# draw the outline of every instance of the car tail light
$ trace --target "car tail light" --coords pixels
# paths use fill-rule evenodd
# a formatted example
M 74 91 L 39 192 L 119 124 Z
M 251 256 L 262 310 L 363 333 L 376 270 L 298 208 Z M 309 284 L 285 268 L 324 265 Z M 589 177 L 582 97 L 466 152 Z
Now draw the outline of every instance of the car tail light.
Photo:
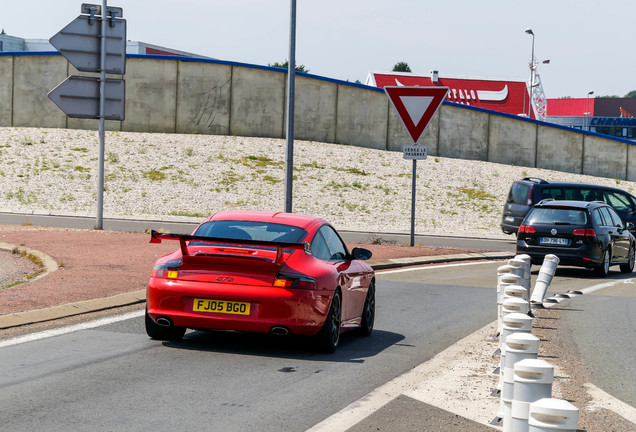
M 299 289 L 307 289 L 312 290 L 316 289 L 317 283 L 316 279 L 304 275 L 284 273 L 279 273 L 276 277 L 273 283 L 274 287 L 288 288 Z
M 154 266 L 150 277 L 155 277 L 169 279 L 177 279 L 178 277 L 180 267 L 181 263 L 180 261 L 172 261 L 165 264 L 159 264 Z
M 573 235 L 578 236 L 595 237 L 596 235 L 594 229 L 588 228 L 586 229 L 576 229 L 573 231 Z
M 534 227 L 522 224 L 519 228 L 519 233 L 536 233 L 536 229 Z
M 527 202 L 527 206 L 532 206 L 533 204 L 533 189 L 531 186 L 528 191 Z

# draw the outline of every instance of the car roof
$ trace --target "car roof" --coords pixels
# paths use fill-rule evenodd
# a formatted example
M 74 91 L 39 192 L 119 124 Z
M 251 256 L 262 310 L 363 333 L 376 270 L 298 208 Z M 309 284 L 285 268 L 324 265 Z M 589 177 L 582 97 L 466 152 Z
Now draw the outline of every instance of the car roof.
M 253 211 L 240 211 L 222 211 L 214 214 L 207 218 L 204 222 L 215 220 L 235 220 L 276 223 L 295 226 L 306 229 L 312 225 L 317 224 L 322 225 L 328 222 L 322 218 L 299 214 L 279 212 Z
M 534 185 L 542 185 L 546 187 L 559 186 L 571 187 L 590 188 L 610 190 L 623 192 L 628 193 L 621 189 L 602 185 L 586 183 L 577 182 L 559 181 L 548 181 L 543 179 L 531 177 L 526 177 L 517 181 L 522 182 L 528 182 Z
M 563 207 L 569 208 L 584 209 L 601 207 L 605 207 L 609 206 L 605 203 L 600 201 L 595 201 L 587 202 L 589 201 L 566 200 L 561 200 L 545 199 L 536 204 L 534 207 L 544 208 Z

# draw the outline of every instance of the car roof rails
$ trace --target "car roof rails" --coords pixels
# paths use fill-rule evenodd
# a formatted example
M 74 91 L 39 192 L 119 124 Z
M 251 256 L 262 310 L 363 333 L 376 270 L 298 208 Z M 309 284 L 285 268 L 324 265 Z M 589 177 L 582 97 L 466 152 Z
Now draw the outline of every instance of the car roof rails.
M 525 177 L 521 180 L 523 180 L 533 181 L 541 184 L 548 184 L 549 182 L 543 179 L 536 177 Z

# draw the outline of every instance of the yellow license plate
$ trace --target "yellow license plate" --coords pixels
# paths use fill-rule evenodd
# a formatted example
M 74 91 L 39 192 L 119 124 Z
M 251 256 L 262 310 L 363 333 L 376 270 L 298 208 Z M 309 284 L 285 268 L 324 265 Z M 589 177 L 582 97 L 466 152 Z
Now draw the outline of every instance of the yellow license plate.
M 220 313 L 244 315 L 250 315 L 250 303 L 220 300 L 202 299 L 194 299 L 193 307 L 193 311 L 200 312 L 207 312 Z

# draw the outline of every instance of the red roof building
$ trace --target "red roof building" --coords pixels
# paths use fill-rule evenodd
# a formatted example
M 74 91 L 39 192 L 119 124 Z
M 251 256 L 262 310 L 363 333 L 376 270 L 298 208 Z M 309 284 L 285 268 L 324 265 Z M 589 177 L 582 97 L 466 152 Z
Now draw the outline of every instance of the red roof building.
M 453 102 L 501 112 L 513 115 L 527 116 L 528 112 L 531 112 L 530 118 L 535 118 L 533 110 L 529 108 L 529 99 L 526 81 L 496 79 L 445 77 L 440 76 L 437 71 L 432 71 L 429 76 L 417 75 L 411 73 L 397 72 L 370 72 L 367 78 L 367 85 L 383 88 L 387 86 L 444 86 L 450 89 L 446 100 Z

